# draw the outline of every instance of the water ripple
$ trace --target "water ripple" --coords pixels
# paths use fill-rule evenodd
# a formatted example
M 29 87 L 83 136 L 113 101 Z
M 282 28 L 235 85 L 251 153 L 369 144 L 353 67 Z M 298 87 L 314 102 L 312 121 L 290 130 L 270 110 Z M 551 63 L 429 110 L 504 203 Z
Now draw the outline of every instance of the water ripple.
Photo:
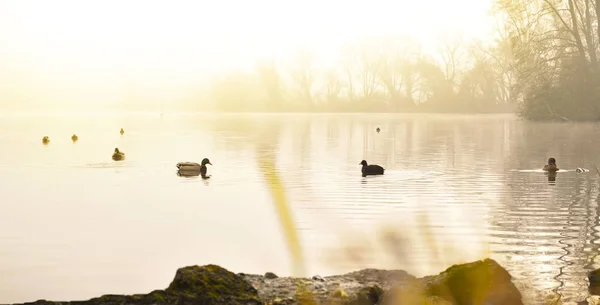
M 217 263 L 239 272 L 290 274 L 287 256 L 276 216 L 255 157 L 258 152 L 272 154 L 289 196 L 310 272 L 324 275 L 366 268 L 400 268 L 419 276 L 437 273 L 451 265 L 490 256 L 505 265 L 531 305 L 540 303 L 539 293 L 556 294 L 564 301 L 580 301 L 587 295 L 585 273 L 600 266 L 599 176 L 594 172 L 575 173 L 575 167 L 591 168 L 600 162 L 597 148 L 586 139 L 597 138 L 596 126 L 585 124 L 544 124 L 524 122 L 509 116 L 476 117 L 412 115 L 319 115 L 315 116 L 205 115 L 166 116 L 158 123 L 151 117 L 35 118 L 36 125 L 24 118 L 2 121 L 3 152 L 18 147 L 20 154 L 0 154 L 0 191 L 5 199 L 0 202 L 0 303 L 31 301 L 38 299 L 84 299 L 108 293 L 142 293 L 164 286 L 178 267 L 191 264 Z M 205 157 L 211 158 L 210 179 L 176 176 L 175 163 L 188 160 L 197 162 Z M 384 176 L 362 178 L 358 163 L 363 160 L 386 167 Z M 562 169 L 554 178 L 539 170 L 549 156 L 556 157 Z M 126 152 L 128 160 L 116 163 L 109 159 L 115 146 Z M 40 135 L 50 135 L 52 143 L 44 147 L 40 142 Z M 73 145 L 68 137 L 75 131 L 81 139 Z M 126 126 L 127 134 L 119 136 L 119 127 Z M 381 134 L 374 132 L 375 126 L 382 126 Z

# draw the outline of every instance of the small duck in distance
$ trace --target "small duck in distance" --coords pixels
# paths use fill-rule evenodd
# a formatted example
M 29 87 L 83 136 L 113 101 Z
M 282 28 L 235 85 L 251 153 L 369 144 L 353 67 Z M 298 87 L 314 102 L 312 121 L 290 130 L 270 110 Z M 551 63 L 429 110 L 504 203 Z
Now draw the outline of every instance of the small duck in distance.
M 378 127 L 376 129 L 377 134 L 378 133 L 382 130 Z
M 179 162 L 176 166 L 180 175 L 185 176 L 197 176 L 198 172 L 204 179 L 210 178 L 210 176 L 207 176 L 207 169 L 206 164 L 213 165 L 208 158 L 204 158 L 200 164 L 193 162 Z
M 554 172 L 559 171 L 559 169 L 556 164 L 556 159 L 552 157 L 548 159 L 548 162 L 545 166 L 544 164 L 543 170 L 549 172 Z
M 72 141 L 74 142 L 78 141 L 78 136 L 75 134 L 73 134 L 71 138 Z
M 115 161 L 120 161 L 125 159 L 125 154 L 122 152 L 117 148 L 116 147 L 112 156 L 112 159 Z
M 124 133 L 124 131 L 122 127 L 120 130 L 120 134 L 123 135 Z
M 362 176 L 365 177 L 369 175 L 383 175 L 385 169 L 382 167 L 378 165 L 368 165 L 366 160 L 362 160 L 360 164 L 358 165 L 362 165 L 362 170 L 361 168 Z
M 44 136 L 42 139 L 42 143 L 45 145 L 47 145 L 50 141 L 48 136 Z

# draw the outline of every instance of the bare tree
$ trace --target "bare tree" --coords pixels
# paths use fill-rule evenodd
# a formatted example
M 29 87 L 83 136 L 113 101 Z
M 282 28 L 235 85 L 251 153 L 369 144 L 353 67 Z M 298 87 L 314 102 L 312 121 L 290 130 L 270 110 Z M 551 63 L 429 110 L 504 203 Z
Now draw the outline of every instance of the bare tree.
M 380 51 L 377 61 L 377 76 L 381 86 L 387 93 L 392 103 L 399 107 L 410 107 L 414 106 L 412 98 L 412 79 L 411 68 L 417 61 L 420 55 L 420 45 L 413 39 L 398 39 L 382 41 L 379 47 Z M 407 89 L 403 94 L 403 88 Z
M 324 77 L 325 93 L 325 97 L 326 101 L 330 103 L 335 102 L 339 100 L 342 89 L 342 85 L 340 82 L 340 76 L 338 72 L 334 69 L 330 69 L 325 73 Z
M 505 28 L 511 42 L 514 59 L 513 69 L 516 79 L 512 95 L 522 100 L 522 114 L 526 117 L 534 119 L 600 119 L 600 113 L 597 100 L 600 96 L 597 57 L 598 44 L 596 40 L 598 29 L 594 24 L 598 19 L 596 3 L 591 0 L 520 0 L 514 1 L 502 0 L 497 2 L 499 11 L 507 16 Z
M 296 55 L 296 67 L 292 69 L 291 75 L 294 82 L 295 87 L 299 94 L 302 100 L 309 105 L 314 103 L 312 92 L 313 88 L 315 84 L 315 76 L 313 70 L 314 69 L 313 64 L 314 59 L 312 54 L 307 50 L 301 48 Z
M 359 43 L 345 48 L 343 53 L 345 60 L 349 94 L 357 94 L 364 100 L 369 100 L 375 93 L 378 87 L 379 83 L 377 75 L 377 65 L 373 51 L 369 48 L 367 43 Z M 357 90 L 360 92 L 355 92 Z
M 454 34 L 452 35 L 445 35 L 441 42 L 437 47 L 438 54 L 441 56 L 443 64 L 442 69 L 445 75 L 447 81 L 454 91 L 458 88 L 458 80 L 460 77 L 460 70 L 468 68 L 466 66 L 465 50 L 463 48 L 463 41 L 462 34 Z
M 274 60 L 258 62 L 257 70 L 259 77 L 260 83 L 269 97 L 269 102 L 270 106 L 275 107 L 281 107 L 283 100 L 283 92 L 281 79 L 279 73 L 276 68 Z

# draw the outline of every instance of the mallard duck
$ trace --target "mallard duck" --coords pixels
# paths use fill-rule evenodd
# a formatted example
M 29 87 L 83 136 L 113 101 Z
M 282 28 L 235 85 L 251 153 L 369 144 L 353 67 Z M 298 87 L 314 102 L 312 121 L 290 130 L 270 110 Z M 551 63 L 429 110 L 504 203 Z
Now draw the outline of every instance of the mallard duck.
M 120 130 L 120 134 L 123 135 L 124 133 L 124 131 L 122 127 Z
M 360 164 L 358 165 L 362 165 L 362 169 L 361 170 L 363 177 L 366 177 L 368 175 L 383 175 L 385 169 L 382 167 L 378 165 L 368 165 L 366 160 L 362 160 Z
M 42 143 L 44 144 L 48 144 L 50 141 L 48 136 L 44 136 L 42 139 Z
M 78 140 L 78 136 L 75 134 L 73 134 L 71 138 L 73 142 L 76 142 Z
M 112 159 L 116 161 L 120 161 L 125 159 L 125 154 L 122 152 L 117 148 L 116 147 L 112 156 Z
M 377 134 L 378 133 L 382 130 L 378 127 L 376 129 Z
M 208 158 L 204 158 L 200 164 L 193 162 L 181 162 L 177 163 L 176 167 L 177 167 L 179 172 L 199 172 L 202 177 L 205 178 L 210 178 L 210 176 L 206 176 L 207 170 L 206 164 L 208 164 L 212 165 Z
M 555 158 L 552 158 L 552 157 L 548 159 L 548 164 L 544 165 L 543 169 L 544 171 L 553 172 L 559 171 L 559 168 L 557 167 Z

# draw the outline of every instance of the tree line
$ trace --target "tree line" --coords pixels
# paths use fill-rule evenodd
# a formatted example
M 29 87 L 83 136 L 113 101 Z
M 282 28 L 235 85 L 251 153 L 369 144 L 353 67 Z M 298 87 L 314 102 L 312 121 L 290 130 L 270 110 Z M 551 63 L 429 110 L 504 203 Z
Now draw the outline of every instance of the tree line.
M 340 60 L 333 65 L 325 68 L 316 64 L 314 56 L 308 50 L 300 50 L 286 61 L 291 64 L 284 68 L 280 67 L 273 61 L 260 61 L 254 71 L 228 73 L 214 82 L 212 96 L 217 106 L 224 110 L 245 110 L 363 112 L 408 112 L 427 111 L 450 112 L 488 112 L 511 111 L 514 105 L 510 95 L 510 84 L 504 75 L 509 72 L 504 52 L 508 51 L 498 47 L 483 48 L 482 44 L 472 43 L 468 44 L 458 37 L 444 41 L 434 53 L 426 53 L 418 42 L 408 37 L 392 39 L 386 37 L 366 39 L 346 46 L 340 51 Z
M 343 47 L 339 52 L 339 60 L 333 65 L 325 68 L 317 63 L 310 50 L 300 50 L 286 61 L 287 66 L 279 65 L 273 60 L 259 62 L 253 71 L 233 71 L 215 80 L 211 88 L 211 96 L 215 107 L 225 111 L 317 111 L 340 112 L 445 112 L 466 113 L 515 111 L 522 117 L 532 120 L 599 120 L 600 116 L 597 100 L 600 96 L 600 82 L 597 51 L 600 38 L 600 7 L 595 0 L 496 0 L 493 13 L 498 25 L 493 42 L 466 41 L 457 36 L 448 37 L 440 41 L 436 49 L 425 51 L 417 41 L 408 37 L 396 37 L 366 38 Z

